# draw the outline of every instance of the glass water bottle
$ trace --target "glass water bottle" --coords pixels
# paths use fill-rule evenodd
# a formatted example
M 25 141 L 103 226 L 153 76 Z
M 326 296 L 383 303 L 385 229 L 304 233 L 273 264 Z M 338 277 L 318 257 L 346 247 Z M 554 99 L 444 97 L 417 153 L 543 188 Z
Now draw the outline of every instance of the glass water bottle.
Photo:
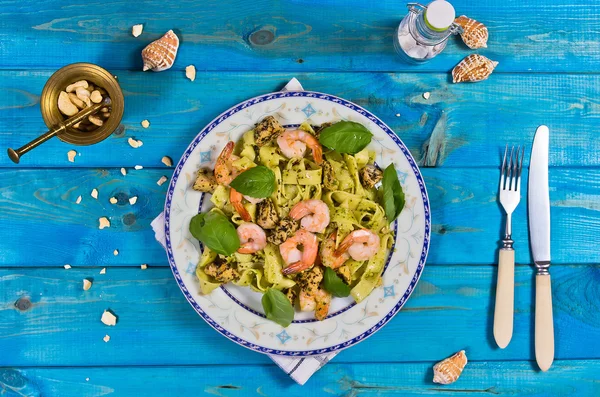
M 435 0 L 426 6 L 416 3 L 408 3 L 407 5 L 409 12 L 402 20 L 396 31 L 394 38 L 394 45 L 397 53 L 403 60 L 409 63 L 419 63 L 424 62 L 434 57 L 444 49 L 447 43 L 448 37 L 452 34 L 458 34 L 461 30 L 460 26 L 454 23 L 455 15 L 455 11 L 452 5 L 448 2 L 444 0 Z

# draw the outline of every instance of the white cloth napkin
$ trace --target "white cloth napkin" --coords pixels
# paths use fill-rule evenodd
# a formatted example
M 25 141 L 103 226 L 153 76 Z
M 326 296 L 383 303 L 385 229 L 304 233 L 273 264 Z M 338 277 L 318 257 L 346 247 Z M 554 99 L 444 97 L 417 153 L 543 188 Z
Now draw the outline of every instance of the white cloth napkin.
M 337 352 L 327 354 L 305 357 L 290 357 L 274 355 L 268 355 L 272 360 L 298 384 L 302 385 L 318 370 L 334 357 L 337 355 Z M 152 221 L 151 226 L 155 233 L 156 240 L 166 249 L 165 232 L 165 226 L 164 213 L 161 213 Z M 303 91 L 303 87 L 296 78 L 292 78 L 281 91 Z

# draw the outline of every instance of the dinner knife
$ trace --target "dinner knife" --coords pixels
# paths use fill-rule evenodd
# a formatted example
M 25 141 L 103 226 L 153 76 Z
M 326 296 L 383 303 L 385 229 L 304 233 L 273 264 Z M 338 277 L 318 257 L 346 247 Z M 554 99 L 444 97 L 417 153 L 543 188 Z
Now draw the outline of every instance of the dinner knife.
M 549 195 L 548 172 L 549 130 L 544 124 L 537 128 L 533 143 L 529 169 L 528 194 L 529 234 L 532 253 L 536 270 L 535 337 L 535 354 L 538 365 L 542 371 L 547 371 L 552 364 L 554 356 L 554 337 L 552 307 L 551 280 L 549 271 L 550 265 L 550 204 Z

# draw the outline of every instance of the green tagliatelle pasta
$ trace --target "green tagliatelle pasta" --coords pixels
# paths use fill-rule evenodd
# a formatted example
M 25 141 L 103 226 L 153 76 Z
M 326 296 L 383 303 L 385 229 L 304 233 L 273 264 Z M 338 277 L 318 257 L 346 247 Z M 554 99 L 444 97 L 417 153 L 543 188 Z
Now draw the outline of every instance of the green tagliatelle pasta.
M 222 284 L 206 274 L 203 269 L 207 265 L 213 262 L 218 254 L 205 247 L 198 264 L 196 270 L 196 276 L 198 277 L 202 294 L 208 294 L 218 287 Z
M 379 282 L 383 271 L 389 246 L 391 243 L 392 236 L 389 234 L 385 234 L 380 240 L 380 249 L 372 258 L 368 260 L 366 266 L 360 279 L 356 285 L 351 289 L 351 295 L 358 304 L 360 302 L 369 295 Z
M 318 199 L 326 203 L 330 213 L 330 222 L 325 231 L 316 235 L 319 242 L 333 236 L 336 248 L 347 235 L 358 229 L 369 229 L 380 237 L 380 248 L 375 255 L 366 261 L 346 260 L 340 273 L 351 287 L 351 296 L 359 303 L 378 285 L 393 237 L 384 210 L 379 202 L 376 188 L 362 186 L 361 171 L 366 166 L 374 163 L 375 153 L 364 149 L 353 155 L 338 153 L 324 148 L 323 156 L 329 168 L 315 162 L 310 149 L 303 158 L 290 159 L 284 156 L 275 139 L 258 144 L 254 129 L 245 133 L 237 145 L 236 156 L 230 164 L 239 172 L 261 165 L 270 169 L 275 176 L 275 188 L 269 198 L 279 218 L 285 219 L 292 207 L 303 200 Z M 271 288 L 283 291 L 299 289 L 296 276 L 283 275 L 282 270 L 287 266 L 281 255 L 279 246 L 269 243 L 263 249 L 251 254 L 235 253 L 228 257 L 219 256 L 208 248 L 204 249 L 196 270 L 201 292 L 206 295 L 224 283 L 230 281 L 235 285 L 249 287 L 258 292 L 264 292 Z M 216 210 L 226 215 L 236 227 L 245 223 L 230 201 L 230 186 L 217 185 L 210 199 Z M 255 201 L 244 199 L 243 204 L 254 222 L 258 221 L 257 205 Z M 307 133 L 314 134 L 313 128 L 307 123 L 303 123 L 299 128 Z M 330 174 L 330 184 L 325 184 L 326 172 Z M 221 269 L 214 268 L 221 265 L 226 272 L 217 274 Z

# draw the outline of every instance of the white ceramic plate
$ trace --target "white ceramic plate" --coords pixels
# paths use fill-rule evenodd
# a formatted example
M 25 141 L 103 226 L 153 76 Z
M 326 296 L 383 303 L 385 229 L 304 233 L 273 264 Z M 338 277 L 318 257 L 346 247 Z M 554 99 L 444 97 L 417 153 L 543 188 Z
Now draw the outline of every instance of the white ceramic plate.
M 165 206 L 165 229 L 168 259 L 175 278 L 186 298 L 198 313 L 216 330 L 234 342 L 261 353 L 295 356 L 321 354 L 346 348 L 360 342 L 380 329 L 400 310 L 412 292 L 422 272 L 428 251 L 430 234 L 430 213 L 428 197 L 420 171 L 408 150 L 392 130 L 376 117 L 361 107 L 338 97 L 309 91 L 279 92 L 257 97 L 241 103 L 225 112 L 207 125 L 192 142 L 176 166 L 167 194 Z M 229 284 L 217 289 L 207 296 L 201 295 L 195 272 L 200 253 L 199 243 L 190 234 L 188 228 L 190 219 L 199 212 L 210 208 L 209 195 L 192 190 L 196 171 L 201 167 L 213 167 L 217 156 L 229 140 L 236 141 L 257 122 L 268 115 L 274 115 L 284 126 L 295 126 L 307 120 L 313 125 L 342 120 L 352 120 L 364 125 L 375 135 L 369 147 L 377 152 L 376 163 L 383 168 L 393 162 L 406 195 L 406 206 L 398 219 L 392 226 L 395 230 L 395 242 L 387 261 L 382 286 L 375 289 L 361 304 L 355 304 L 351 298 L 334 298 L 327 318 L 323 321 L 315 321 L 313 313 L 297 313 L 294 322 L 285 329 L 265 318 L 260 301 L 261 295 L 246 287 L 239 287 Z

